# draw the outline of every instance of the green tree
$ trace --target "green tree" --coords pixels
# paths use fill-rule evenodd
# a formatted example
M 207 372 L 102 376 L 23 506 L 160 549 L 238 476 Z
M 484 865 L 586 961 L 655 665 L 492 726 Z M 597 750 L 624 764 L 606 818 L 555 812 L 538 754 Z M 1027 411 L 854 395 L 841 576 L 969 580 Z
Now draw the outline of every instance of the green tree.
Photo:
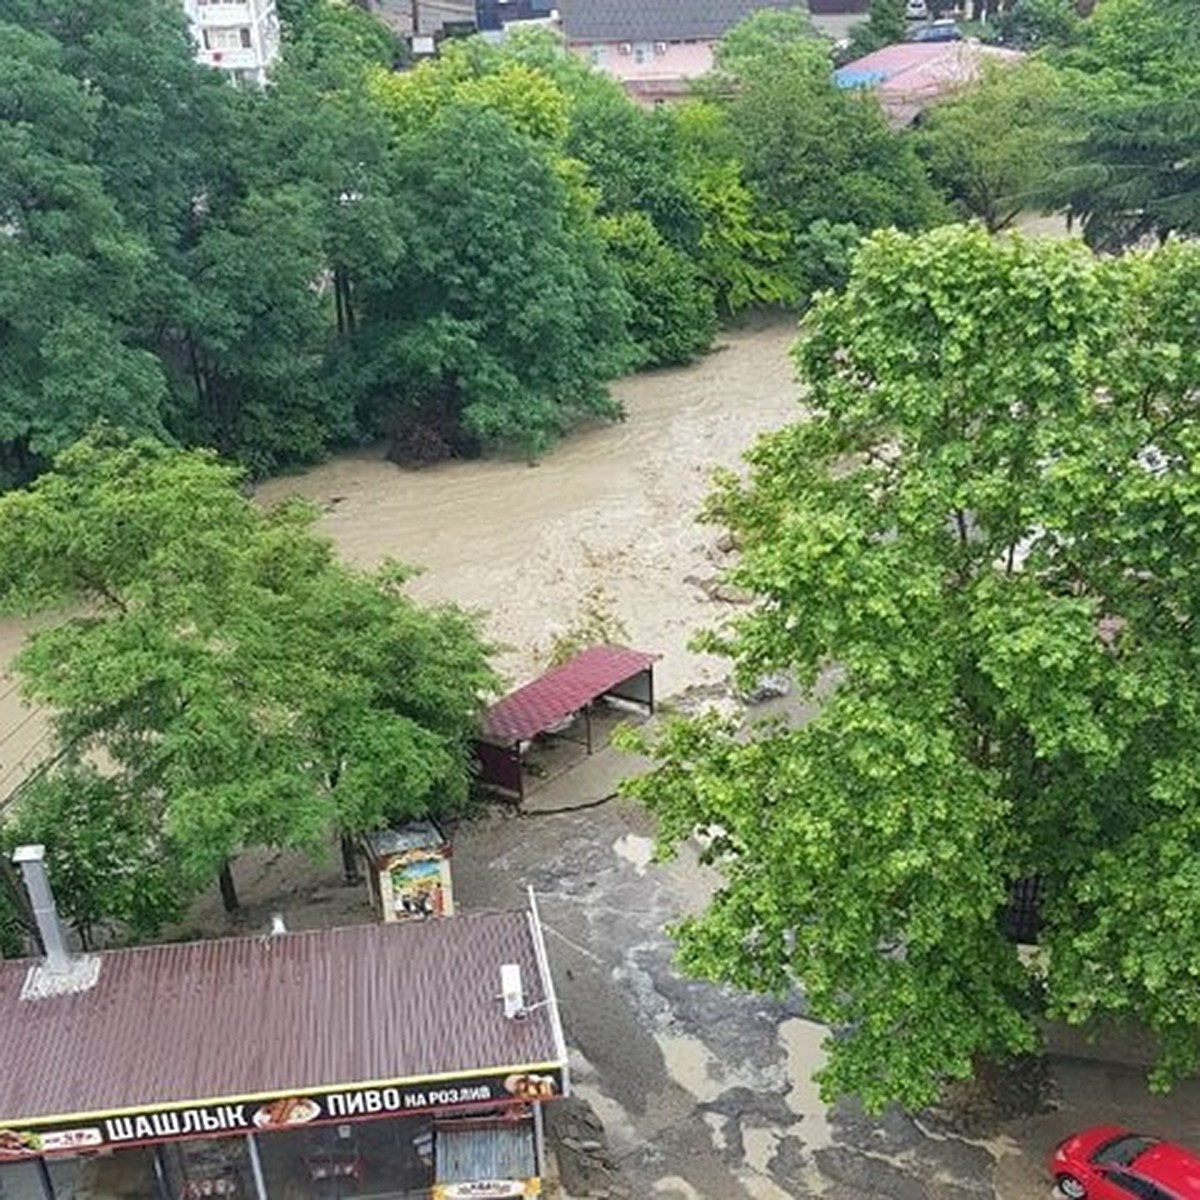
M 347 835 L 378 826 L 394 815 L 412 816 L 462 805 L 469 771 L 466 732 L 492 679 L 472 621 L 452 610 L 420 610 L 403 595 L 395 568 L 363 577 L 335 563 L 330 546 L 310 533 L 315 513 L 292 505 L 264 513 L 237 489 L 239 474 L 207 452 L 183 452 L 102 432 L 68 451 L 32 487 L 0 498 L 0 595 L 8 608 L 37 612 L 76 604 L 87 614 L 35 633 L 15 662 L 26 698 L 51 710 L 57 743 L 68 760 L 103 764 L 94 810 L 83 823 L 87 842 L 110 833 L 94 816 L 111 795 L 147 819 L 171 852 L 172 868 L 183 893 L 218 873 L 235 853 L 250 845 L 315 847 L 336 829 Z M 237 903 L 225 871 L 227 903 Z
M 885 46 L 904 41 L 908 33 L 903 0 L 871 0 L 868 10 L 868 20 L 852 28 L 850 45 L 846 53 L 847 60 L 861 57 Z
M 1079 36 L 1081 23 L 1073 0 L 1016 0 L 996 20 L 996 29 L 1005 45 L 1029 51 L 1052 47 L 1061 49 L 1071 46 Z
M 633 212 L 600 219 L 600 230 L 619 269 L 632 304 L 629 325 L 630 335 L 640 350 L 644 363 L 655 366 L 688 363 L 710 348 L 717 329 L 713 294 L 701 279 L 695 266 L 684 254 L 665 243 L 648 216 Z
M 1111 250 L 1175 232 L 1190 234 L 1200 228 L 1200 174 L 1193 151 L 1200 125 L 1200 19 L 1191 0 L 1104 0 L 1082 26 L 1078 44 L 1056 56 L 1072 71 L 1073 120 L 1077 152 L 1047 190 L 1046 201 L 1063 207 L 1081 220 L 1086 240 L 1098 249 Z
M 1200 844 L 1200 790 L 1193 765 L 1200 710 L 1195 631 L 1200 599 L 1192 564 L 1200 550 L 1200 482 L 1191 467 L 1200 444 L 1195 408 L 1200 362 L 1192 332 L 1199 313 L 1200 251 L 1188 245 L 1100 261 L 1077 243 L 990 238 L 984 230 L 949 227 L 918 237 L 878 232 L 859 248 L 846 289 L 816 304 L 797 352 L 812 418 L 763 440 L 752 454 L 749 480 L 725 479 L 709 514 L 735 531 L 744 555 L 731 577 L 762 602 L 703 642 L 732 656 L 742 679 L 788 670 L 805 690 L 826 683 L 817 715 L 803 727 L 759 726 L 746 738 L 715 717 L 673 723 L 657 743 L 658 767 L 631 787 L 659 815 L 663 853 L 701 829 L 724 883 L 707 909 L 678 932 L 687 969 L 759 991 L 802 985 L 810 1011 L 832 1028 L 823 1093 L 919 1107 L 934 1099 L 945 1079 L 969 1077 L 979 1060 L 1032 1049 L 1039 1017 L 1131 1019 L 1151 1028 L 1161 1049 L 1156 1086 L 1196 1070 L 1200 1003 L 1192 983 L 1200 901 L 1194 865 Z M 1042 879 L 1043 954 L 1026 962 L 1001 931 L 1011 880 Z
M 718 55 L 721 69 L 736 74 L 739 63 L 752 62 L 777 53 L 782 49 L 815 39 L 819 36 L 807 11 L 793 9 L 762 9 L 752 13 L 727 32 L 720 42 Z
M 585 415 L 620 415 L 603 383 L 631 364 L 634 350 L 625 330 L 629 302 L 590 212 L 580 210 L 580 196 L 538 146 L 498 112 L 467 104 L 449 106 L 424 128 L 401 139 L 395 161 L 394 194 L 404 216 L 408 259 L 405 274 L 364 286 L 363 313 L 355 344 L 355 385 L 377 423 L 391 433 L 398 454 L 412 455 L 418 439 L 433 439 L 434 453 L 503 444 L 538 452 Z
M 990 232 L 1001 230 L 1044 195 L 1048 181 L 1061 173 L 1071 149 L 1070 132 L 1062 115 L 1067 86 L 1062 73 L 1042 62 L 1033 61 L 1014 66 L 993 67 L 960 96 L 929 109 L 918 134 L 918 144 L 934 181 L 956 201 L 968 216 L 979 218 Z
M 790 239 L 792 254 L 813 223 L 821 220 L 866 231 L 891 224 L 906 229 L 922 228 L 945 215 L 939 197 L 929 181 L 911 140 L 891 129 L 873 98 L 837 89 L 832 82 L 829 51 L 817 41 L 793 41 L 755 55 L 738 56 L 728 63 L 721 53 L 717 60 L 729 79 L 717 83 L 725 97 L 730 128 L 746 182 L 762 211 L 776 215 Z M 794 292 L 801 293 L 807 265 L 793 258 L 790 272 Z
M 93 159 L 92 140 L 99 132 L 100 108 L 95 97 L 64 69 L 62 48 L 47 35 L 4 23 L 0 30 L 6 49 L 0 60 L 0 263 L 0 487 L 24 481 L 98 418 L 108 416 L 146 432 L 162 430 L 165 379 L 154 357 L 131 343 L 141 287 L 151 281 L 153 257 L 148 246 L 131 231 L 104 188 L 103 171 Z
M 732 315 L 753 304 L 788 304 L 796 298 L 797 290 L 793 271 L 794 243 L 783 215 L 768 210 L 748 184 L 726 110 L 720 103 L 699 99 L 671 109 L 681 164 L 681 175 L 699 213 L 700 230 L 693 254 L 697 268 L 714 292 L 721 310 Z
M 68 756 L 29 780 L 18 794 L 14 821 L 6 837 L 13 845 L 34 843 L 46 846 L 49 870 L 60 912 L 75 929 L 85 950 L 94 947 L 107 932 L 142 939 L 157 935 L 164 925 L 180 919 L 191 890 L 177 877 L 173 849 L 165 837 L 154 806 L 120 788 L 118 781 L 103 776 L 92 767 Z

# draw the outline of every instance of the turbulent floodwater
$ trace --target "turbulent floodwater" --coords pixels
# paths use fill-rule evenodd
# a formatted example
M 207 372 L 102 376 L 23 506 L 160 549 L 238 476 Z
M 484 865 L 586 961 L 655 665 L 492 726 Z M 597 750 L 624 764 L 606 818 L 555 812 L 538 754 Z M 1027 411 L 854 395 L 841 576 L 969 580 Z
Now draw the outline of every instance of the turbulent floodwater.
M 590 589 L 602 587 L 633 646 L 662 654 L 656 685 L 660 696 L 724 677 L 725 663 L 688 651 L 689 637 L 730 608 L 709 598 L 692 580 L 714 576 L 716 531 L 695 523 L 714 467 L 735 465 L 757 435 L 798 416 L 797 388 L 787 351 L 795 335 L 791 321 L 777 321 L 725 335 L 718 350 L 693 367 L 632 376 L 613 388 L 627 409 L 627 421 L 578 433 L 534 466 L 522 461 L 450 462 L 416 471 L 395 467 L 377 450 L 339 456 L 301 475 L 269 481 L 258 492 L 266 504 L 297 494 L 324 507 L 320 527 L 348 562 L 369 568 L 388 556 L 422 569 L 409 588 L 420 601 L 450 601 L 485 612 L 485 631 L 498 644 L 497 665 L 514 685 L 536 674 L 554 637 L 571 624 Z M 14 682 L 0 679 L 0 801 L 19 783 L 44 746 L 44 719 L 18 706 Z M 7 663 L 24 637 L 21 623 L 0 621 L 0 662 Z

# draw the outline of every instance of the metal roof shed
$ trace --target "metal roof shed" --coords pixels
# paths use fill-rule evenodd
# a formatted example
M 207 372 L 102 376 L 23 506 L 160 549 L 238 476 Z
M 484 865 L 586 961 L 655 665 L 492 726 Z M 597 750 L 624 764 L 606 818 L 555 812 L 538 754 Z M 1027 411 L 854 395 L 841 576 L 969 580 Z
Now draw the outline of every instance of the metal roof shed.
M 485 713 L 475 747 L 480 783 L 521 800 L 524 795 L 523 768 L 523 744 L 582 711 L 585 719 L 587 753 L 592 753 L 590 707 L 598 699 L 612 697 L 654 711 L 653 665 L 660 655 L 614 646 L 592 646 L 501 699 Z

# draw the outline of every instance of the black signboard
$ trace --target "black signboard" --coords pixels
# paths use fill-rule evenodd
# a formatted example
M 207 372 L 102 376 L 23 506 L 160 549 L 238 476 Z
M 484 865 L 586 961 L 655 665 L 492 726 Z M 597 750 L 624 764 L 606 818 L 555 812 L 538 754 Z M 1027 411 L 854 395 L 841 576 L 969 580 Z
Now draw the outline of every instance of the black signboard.
M 447 1108 L 518 1103 L 554 1098 L 562 1093 L 563 1075 L 560 1065 L 519 1068 L 506 1073 L 302 1090 L 252 1099 L 233 1098 L 205 1104 L 182 1104 L 21 1123 L 0 1130 L 0 1163 L 39 1156 L 195 1138 L 300 1128 L 312 1124 L 384 1118 Z

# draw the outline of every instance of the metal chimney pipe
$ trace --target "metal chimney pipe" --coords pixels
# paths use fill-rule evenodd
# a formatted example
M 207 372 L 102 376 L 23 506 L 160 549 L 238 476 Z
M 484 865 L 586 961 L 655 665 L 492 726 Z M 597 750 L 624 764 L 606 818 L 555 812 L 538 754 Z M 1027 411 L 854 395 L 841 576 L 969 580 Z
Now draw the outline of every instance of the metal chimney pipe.
M 53 974 L 65 974 L 72 968 L 72 958 L 67 948 L 64 933 L 45 869 L 45 847 L 41 845 L 23 845 L 13 852 L 12 861 L 20 867 L 46 957 L 46 968 Z

